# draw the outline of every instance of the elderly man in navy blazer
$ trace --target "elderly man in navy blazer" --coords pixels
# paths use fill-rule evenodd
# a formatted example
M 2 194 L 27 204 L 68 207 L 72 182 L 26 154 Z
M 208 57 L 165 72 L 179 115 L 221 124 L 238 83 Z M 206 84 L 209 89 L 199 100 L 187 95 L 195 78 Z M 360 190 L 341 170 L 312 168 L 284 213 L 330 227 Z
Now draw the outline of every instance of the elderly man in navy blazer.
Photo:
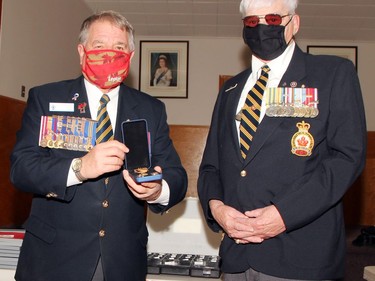
M 278 280 L 334 280 L 344 277 L 345 237 L 342 197 L 361 172 L 365 164 L 366 136 L 365 116 L 359 81 L 353 62 L 343 58 L 323 55 L 315 56 L 302 52 L 295 42 L 294 37 L 299 30 L 300 18 L 296 13 L 297 0 L 242 0 L 240 8 L 243 18 L 243 39 L 252 51 L 251 67 L 238 74 L 225 83 L 221 89 L 216 102 L 206 146 L 200 168 L 198 183 L 199 196 L 208 225 L 215 231 L 223 231 L 224 235 L 220 250 L 225 281 L 254 280 L 263 281 Z
M 18 189 L 34 194 L 30 215 L 25 224 L 26 233 L 22 246 L 15 278 L 22 281 L 85 281 L 96 280 L 117 281 L 122 280 L 145 281 L 147 269 L 147 248 L 148 234 L 146 226 L 145 211 L 146 201 L 153 212 L 164 212 L 184 198 L 187 186 L 187 176 L 170 138 L 165 107 L 162 102 L 146 94 L 126 86 L 122 81 L 126 78 L 135 47 L 132 27 L 122 15 L 110 10 L 93 15 L 84 21 L 81 30 L 78 47 L 83 75 L 77 79 L 47 84 L 31 89 L 22 124 L 12 156 L 11 180 Z M 123 121 L 141 119 L 147 120 L 152 167 L 164 178 L 137 184 L 124 168 L 125 155 L 132 152 L 122 141 L 121 125 Z M 97 143 L 92 142 L 96 134 L 92 129 L 91 119 L 96 120 L 97 116 L 111 123 L 104 122 L 105 134 L 98 134 Z M 103 104 L 108 101 L 105 111 Z M 40 121 L 44 115 L 46 122 Z

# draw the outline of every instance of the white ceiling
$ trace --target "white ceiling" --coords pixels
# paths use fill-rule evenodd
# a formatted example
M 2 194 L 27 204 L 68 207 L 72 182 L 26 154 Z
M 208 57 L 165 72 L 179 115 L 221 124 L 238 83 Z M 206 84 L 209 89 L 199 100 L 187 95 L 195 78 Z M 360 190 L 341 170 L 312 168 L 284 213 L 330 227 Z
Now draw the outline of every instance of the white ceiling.
M 137 36 L 155 36 L 208 37 L 239 37 L 242 33 L 242 24 L 239 9 L 240 0 L 112 0 L 84 0 L 93 12 L 111 9 L 122 13 L 133 25 Z M 297 12 L 301 17 L 301 25 L 297 38 L 311 40 L 332 40 L 339 41 L 343 40 L 356 41 L 375 41 L 375 0 L 300 0 Z

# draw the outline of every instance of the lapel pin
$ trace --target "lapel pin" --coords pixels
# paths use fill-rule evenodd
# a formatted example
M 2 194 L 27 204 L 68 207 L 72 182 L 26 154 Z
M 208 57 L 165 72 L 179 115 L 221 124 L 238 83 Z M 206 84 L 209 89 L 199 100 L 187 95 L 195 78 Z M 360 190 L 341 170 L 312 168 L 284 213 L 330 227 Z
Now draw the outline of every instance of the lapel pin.
M 84 103 L 80 103 L 78 106 L 78 108 L 80 111 L 80 113 L 85 113 L 85 109 L 87 105 L 85 102 Z
M 78 97 L 79 97 L 79 93 L 75 93 L 72 99 L 72 100 L 77 101 Z
M 237 87 L 238 84 L 236 82 L 236 84 L 225 90 L 225 92 L 227 92 Z

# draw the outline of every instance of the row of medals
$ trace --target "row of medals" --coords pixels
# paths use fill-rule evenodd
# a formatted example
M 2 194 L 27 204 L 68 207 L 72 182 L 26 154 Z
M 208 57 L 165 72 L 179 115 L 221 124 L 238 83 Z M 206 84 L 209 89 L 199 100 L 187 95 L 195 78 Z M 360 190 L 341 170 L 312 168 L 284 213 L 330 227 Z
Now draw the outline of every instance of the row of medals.
M 314 118 L 318 116 L 319 112 L 318 108 L 311 106 L 304 106 L 282 105 L 268 105 L 266 109 L 266 115 L 270 117 L 297 117 Z
M 318 90 L 315 88 L 283 88 L 280 87 L 276 88 L 267 88 L 266 95 L 266 115 L 270 117 L 297 117 L 314 118 L 319 115 L 318 104 Z
M 92 149 L 95 144 L 96 136 L 95 137 L 96 125 L 96 121 L 90 119 L 84 118 L 65 116 L 52 116 L 43 116 L 41 122 L 47 122 L 47 128 L 44 135 L 41 136 L 40 146 L 45 147 L 52 148 L 73 150 L 80 151 L 88 151 Z M 56 121 L 56 126 L 54 129 L 52 125 Z

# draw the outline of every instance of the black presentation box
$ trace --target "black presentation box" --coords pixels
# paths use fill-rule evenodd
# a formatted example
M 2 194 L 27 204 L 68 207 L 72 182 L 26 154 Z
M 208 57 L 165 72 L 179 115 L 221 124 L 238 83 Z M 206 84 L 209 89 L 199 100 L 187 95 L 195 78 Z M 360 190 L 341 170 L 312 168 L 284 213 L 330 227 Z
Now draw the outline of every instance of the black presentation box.
M 125 155 L 125 167 L 129 172 L 135 182 L 139 183 L 158 180 L 162 179 L 162 174 L 154 170 L 151 166 L 151 158 L 150 139 L 150 135 L 148 130 L 147 121 L 144 119 L 137 119 L 135 120 L 130 120 L 122 122 L 122 135 L 124 144 L 129 148 L 129 152 Z

